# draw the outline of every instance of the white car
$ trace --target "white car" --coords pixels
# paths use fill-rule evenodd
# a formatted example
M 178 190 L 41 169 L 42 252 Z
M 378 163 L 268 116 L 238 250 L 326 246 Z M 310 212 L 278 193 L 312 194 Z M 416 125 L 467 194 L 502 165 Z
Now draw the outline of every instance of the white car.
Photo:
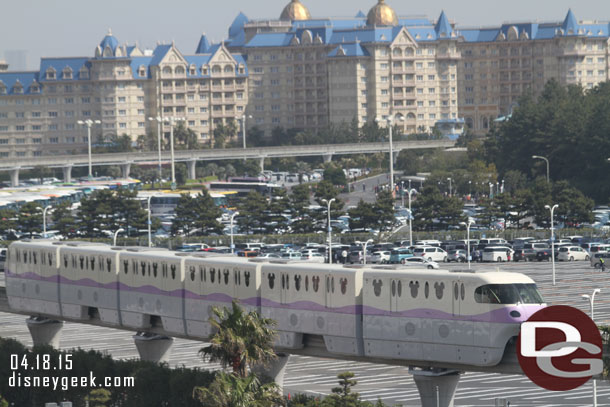
M 560 247 L 557 259 L 560 261 L 569 261 L 582 260 L 589 261 L 590 257 L 589 253 L 583 248 L 578 246 L 568 246 L 564 247 Z
M 325 263 L 326 258 L 323 254 L 316 252 L 312 253 L 303 253 L 301 259 L 301 260 L 305 260 L 309 262 L 321 263 Z
M 423 257 L 430 261 L 438 261 L 447 262 L 448 257 L 447 252 L 439 247 L 427 246 L 421 246 L 413 248 L 413 253 L 415 257 Z
M 370 259 L 371 263 L 380 264 L 390 263 L 390 258 L 391 252 L 389 251 L 375 251 L 371 257 Z M 368 261 L 368 257 L 367 255 L 367 259 Z
M 405 260 L 401 263 L 406 266 L 415 266 L 424 267 L 430 269 L 439 269 L 440 266 L 437 262 L 428 260 L 428 259 L 421 257 L 409 257 L 409 258 L 402 259 Z
M 513 250 L 505 246 L 488 246 L 483 249 L 482 257 L 482 261 L 487 262 L 503 262 L 508 261 L 508 256 L 510 255 L 512 260 Z

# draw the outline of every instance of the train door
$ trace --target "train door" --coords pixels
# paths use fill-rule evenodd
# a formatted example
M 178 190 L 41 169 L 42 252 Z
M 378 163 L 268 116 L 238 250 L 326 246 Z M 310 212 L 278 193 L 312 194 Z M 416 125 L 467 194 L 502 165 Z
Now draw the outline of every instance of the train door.
M 288 302 L 290 285 L 290 277 L 289 273 L 283 272 L 281 272 L 281 281 L 280 302 L 281 304 L 285 304 Z

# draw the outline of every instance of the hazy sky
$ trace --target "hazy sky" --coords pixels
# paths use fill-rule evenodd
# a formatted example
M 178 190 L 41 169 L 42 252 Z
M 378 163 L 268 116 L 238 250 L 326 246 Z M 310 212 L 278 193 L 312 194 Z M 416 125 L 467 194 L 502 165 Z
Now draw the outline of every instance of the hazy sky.
M 2 22 L 0 26 L 0 60 L 6 50 L 27 50 L 28 68 L 33 69 L 38 68 L 40 57 L 93 56 L 94 50 L 109 28 L 120 42 L 138 43 L 143 48 L 153 48 L 157 41 L 168 42 L 174 40 L 178 48 L 185 54 L 193 53 L 203 31 L 215 42 L 226 38 L 228 26 L 241 10 L 251 19 L 278 18 L 283 7 L 291 0 L 228 0 L 222 1 L 200 0 L 100 0 L 2 0 Z M 443 9 L 459 26 L 487 26 L 509 21 L 562 21 L 570 6 L 579 20 L 610 20 L 610 0 L 519 0 L 502 1 L 492 0 L 432 0 L 420 1 L 386 0 L 400 16 L 424 15 L 435 20 Z M 313 17 L 326 17 L 330 16 L 353 17 L 360 9 L 366 13 L 377 0 L 301 0 L 309 9 Z

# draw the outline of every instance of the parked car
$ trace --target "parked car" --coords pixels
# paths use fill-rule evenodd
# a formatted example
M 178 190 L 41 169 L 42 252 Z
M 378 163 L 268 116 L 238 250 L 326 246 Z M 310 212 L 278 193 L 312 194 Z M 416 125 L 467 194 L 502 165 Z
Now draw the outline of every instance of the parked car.
M 531 249 L 517 249 L 515 250 L 513 255 L 513 259 L 515 262 L 524 261 L 526 262 L 536 260 L 537 258 L 537 251 L 534 249 L 529 248 Z
M 405 260 L 402 264 L 406 266 L 416 266 L 425 267 L 429 269 L 439 269 L 440 266 L 437 262 L 428 260 L 428 259 L 421 257 L 412 257 L 404 259 Z
M 607 251 L 605 252 L 610 252 L 610 244 L 597 244 L 599 245 L 592 246 L 589 251 L 592 256 L 595 253 L 602 252 Z
M 302 260 L 303 256 L 302 256 L 301 252 L 293 251 L 289 251 L 291 252 L 284 252 L 281 254 L 281 258 L 285 260 Z
M 606 264 L 606 268 L 610 268 L 610 252 L 598 252 L 593 255 L 590 260 L 591 266 L 597 269 L 601 268 L 601 259 L 603 258 Z
M 507 261 L 510 255 L 512 250 L 504 246 L 488 246 L 483 249 L 482 261 L 495 262 L 502 262 Z
M 391 251 L 375 251 L 372 256 L 371 259 L 371 263 L 379 264 L 383 264 L 391 262 L 390 261 L 391 255 Z
M 210 248 L 210 246 L 204 243 L 185 243 L 181 246 L 175 250 L 185 252 L 198 251 L 202 251 Z
M 544 260 L 549 261 L 550 261 L 551 257 L 551 250 L 550 248 L 548 249 L 544 249 L 536 251 L 536 258 L 539 262 Z
M 421 247 L 414 247 L 413 252 L 414 256 L 424 257 L 429 260 L 434 261 L 438 261 L 447 262 L 448 257 L 447 252 L 439 247 L 425 246 Z
M 266 253 L 256 256 L 257 258 L 270 259 L 280 259 L 281 257 L 281 255 L 277 253 Z
M 589 253 L 583 248 L 578 246 L 568 246 L 566 247 L 561 247 L 559 250 L 559 254 L 557 259 L 560 261 L 570 261 L 581 260 L 589 261 L 590 257 Z
M 320 263 L 324 263 L 326 259 L 326 257 L 322 254 L 318 252 L 310 252 L 308 253 L 302 253 L 301 259 L 304 260 L 311 262 Z
M 447 261 L 450 262 L 454 261 L 457 262 L 466 262 L 468 254 L 466 250 L 460 249 L 455 249 L 457 250 L 452 250 L 448 251 Z
M 259 251 L 253 250 L 241 250 L 237 252 L 237 256 L 242 257 L 246 257 L 248 258 L 253 257 L 257 257 L 260 253 Z
M 398 249 L 392 250 L 390 253 L 390 257 L 389 262 L 395 264 L 400 263 L 404 264 L 405 260 L 414 256 L 414 254 L 410 249 L 404 248 L 400 248 Z

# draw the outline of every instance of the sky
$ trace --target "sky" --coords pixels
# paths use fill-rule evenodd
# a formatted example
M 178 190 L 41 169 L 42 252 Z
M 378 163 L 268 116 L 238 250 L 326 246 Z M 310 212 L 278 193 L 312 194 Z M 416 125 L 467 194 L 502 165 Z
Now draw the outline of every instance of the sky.
M 196 0 L 2 0 L 2 22 L 0 26 L 0 59 L 4 59 L 6 51 L 23 50 L 27 52 L 28 69 L 38 69 L 41 57 L 94 56 L 95 48 L 110 28 L 120 43 L 138 44 L 141 48 L 153 48 L 158 41 L 167 43 L 173 41 L 183 54 L 193 54 L 202 33 L 206 33 L 210 39 L 216 42 L 226 38 L 229 25 L 241 10 L 251 19 L 278 18 L 283 8 L 290 0 L 228 0 L 222 1 Z M 424 16 L 436 20 L 442 9 L 460 27 L 499 25 L 504 22 L 543 21 L 561 21 L 571 7 L 578 20 L 591 20 L 610 21 L 610 0 L 517 0 L 504 1 L 492 0 L 432 0 L 420 1 L 386 0 L 396 11 L 399 16 Z M 360 9 L 366 14 L 377 0 L 301 0 L 309 9 L 313 17 L 353 17 Z

